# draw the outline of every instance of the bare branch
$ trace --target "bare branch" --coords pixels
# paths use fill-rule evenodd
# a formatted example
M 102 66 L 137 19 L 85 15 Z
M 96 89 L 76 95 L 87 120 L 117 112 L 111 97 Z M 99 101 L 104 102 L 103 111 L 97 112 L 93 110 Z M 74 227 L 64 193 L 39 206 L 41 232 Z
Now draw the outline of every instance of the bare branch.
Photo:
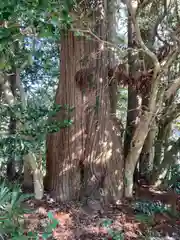
M 150 97 L 149 102 L 149 111 L 150 111 L 152 115 L 154 111 L 156 106 L 156 100 L 158 91 L 158 87 L 160 82 L 160 75 L 158 76 L 159 71 L 160 73 L 160 64 L 158 59 L 156 55 L 147 47 L 142 39 L 139 26 L 137 22 L 137 20 L 134 14 L 133 7 L 131 3 L 133 1 L 129 0 L 126 0 L 126 3 L 129 13 L 131 16 L 135 31 L 137 40 L 140 46 L 145 53 L 145 54 L 149 56 L 152 61 L 154 66 L 152 80 L 152 84 Z
M 176 47 L 173 49 L 172 50 L 161 63 L 161 65 L 163 73 L 167 73 L 167 72 L 169 68 L 176 58 L 178 56 L 179 52 L 177 47 Z
M 137 11 L 139 11 L 139 8 L 140 10 L 144 8 L 153 2 L 153 0 L 152 1 L 148 0 L 144 0 L 144 1 L 141 2 L 143 3 L 138 4 L 138 8 Z
M 163 13 L 159 15 L 154 26 L 153 27 L 150 32 L 151 32 L 151 37 L 150 40 L 151 38 L 153 43 L 155 38 L 155 37 L 157 34 L 157 30 L 159 25 L 163 20 L 167 14 L 168 8 L 170 6 L 167 6 L 167 0 L 164 0 L 164 4 L 162 5 L 164 5 L 164 9 Z
M 175 11 L 178 24 L 180 21 L 180 16 L 179 11 L 178 0 L 176 0 L 175 3 Z
M 72 28 L 71 31 L 76 32 L 78 32 L 89 35 L 95 40 L 103 45 L 104 48 L 105 45 L 111 47 L 120 51 L 121 53 L 123 50 L 123 48 L 122 47 L 118 47 L 118 45 L 108 41 L 103 40 L 94 33 L 93 33 L 91 29 L 86 29 Z
M 180 77 L 177 78 L 173 80 L 171 85 L 169 87 L 165 93 L 165 98 L 168 99 L 174 94 L 176 93 L 176 92 L 180 87 Z
M 147 47 L 142 39 L 140 31 L 139 26 L 135 17 L 133 9 L 131 2 L 131 0 L 126 0 L 126 4 L 129 12 L 131 16 L 133 24 L 135 29 L 137 40 L 140 46 L 148 56 L 152 59 L 154 66 L 154 70 L 153 79 L 155 79 L 160 69 L 160 65 L 156 55 Z

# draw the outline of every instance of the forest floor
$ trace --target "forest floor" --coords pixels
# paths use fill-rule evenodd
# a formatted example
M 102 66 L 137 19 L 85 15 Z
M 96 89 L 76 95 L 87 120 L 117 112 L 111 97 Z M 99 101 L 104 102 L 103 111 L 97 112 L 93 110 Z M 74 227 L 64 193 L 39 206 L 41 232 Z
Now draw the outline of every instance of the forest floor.
M 64 239 L 73 240 L 96 240 L 103 239 L 112 240 L 123 239 L 127 240 L 132 239 L 154 239 L 158 240 L 163 239 L 169 240 L 180 239 L 180 217 L 179 213 L 180 205 L 179 196 L 172 193 L 160 192 L 144 187 L 138 190 L 138 196 L 131 203 L 126 201 L 116 206 L 108 206 L 102 214 L 87 215 L 82 212 L 80 203 L 71 203 L 64 205 L 60 205 L 47 198 L 43 200 L 39 201 L 32 200 L 28 201 L 28 206 L 32 208 L 32 213 L 25 215 L 28 230 L 37 231 L 41 234 L 42 228 L 48 224 L 48 212 L 52 212 L 54 217 L 58 220 L 59 224 L 53 231 L 52 236 L 48 239 L 66 240 Z M 144 202 L 146 201 L 160 203 L 176 207 L 176 214 L 170 214 L 164 211 L 155 212 L 149 215 L 143 213 L 139 210 L 135 209 L 131 206 L 138 201 Z

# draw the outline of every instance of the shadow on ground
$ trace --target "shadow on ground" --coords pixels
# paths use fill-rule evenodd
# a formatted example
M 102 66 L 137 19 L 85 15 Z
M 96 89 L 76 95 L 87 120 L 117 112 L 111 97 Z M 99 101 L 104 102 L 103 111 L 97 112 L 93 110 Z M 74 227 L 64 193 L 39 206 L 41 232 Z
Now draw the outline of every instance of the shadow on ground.
M 161 236 L 161 238 L 153 238 L 156 239 L 180 239 L 180 219 L 174 216 L 170 216 L 162 212 L 151 216 L 151 222 L 147 223 L 146 221 L 137 219 L 134 210 L 129 202 L 125 202 L 117 206 L 108 206 L 103 215 L 87 215 L 82 212 L 81 209 L 80 203 L 72 203 L 59 205 L 53 202 L 48 202 L 47 199 L 40 201 L 31 201 L 25 204 L 35 210 L 34 213 L 25 216 L 28 230 L 37 231 L 41 232 L 42 227 L 47 225 L 48 220 L 47 215 L 48 211 L 53 212 L 55 218 L 59 221 L 59 225 L 53 232 L 54 239 L 61 240 L 65 239 L 74 240 L 86 240 L 113 239 L 108 232 L 115 233 L 120 236 L 125 236 L 122 238 L 115 238 L 118 239 L 123 239 L 127 240 L 132 239 L 152 239 L 147 236 L 153 234 Z M 172 197 L 172 193 L 159 192 L 149 188 L 143 187 L 138 192 L 136 199 L 154 201 L 159 201 L 163 203 L 172 205 Z M 176 196 L 176 208 L 179 209 L 179 205 L 178 196 Z

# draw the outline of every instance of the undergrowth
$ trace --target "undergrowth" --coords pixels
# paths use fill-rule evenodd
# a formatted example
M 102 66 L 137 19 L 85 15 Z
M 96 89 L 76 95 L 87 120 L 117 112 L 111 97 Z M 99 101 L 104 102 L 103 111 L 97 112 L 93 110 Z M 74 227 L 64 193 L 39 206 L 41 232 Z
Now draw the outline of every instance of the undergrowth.
M 151 216 L 155 214 L 160 213 L 168 212 L 170 211 L 170 207 L 167 206 L 160 201 L 153 202 L 151 201 L 139 200 L 141 201 L 136 201 L 136 202 L 132 204 L 132 208 L 133 208 L 135 213 L 141 213 L 145 214 L 149 216 Z
M 34 195 L 27 194 L 23 194 L 21 190 L 20 185 L 17 184 L 13 186 L 14 185 L 7 184 L 4 180 L 4 182 L 0 184 L 0 239 L 5 240 L 9 239 L 14 240 L 22 240 L 33 239 L 31 240 L 47 239 L 52 236 L 53 229 L 55 229 L 58 224 L 58 221 L 54 218 L 52 213 L 50 212 L 48 213 L 49 223 L 47 227 L 46 227 L 41 235 L 41 237 L 37 232 L 25 231 L 25 230 L 24 214 L 31 213 L 33 212 L 23 207 L 23 202 L 27 200 L 33 196 Z
M 31 239 L 33 240 L 48 239 L 53 237 L 53 231 L 59 223 L 54 217 L 52 213 L 48 211 L 48 222 L 46 226 L 41 232 L 39 235 L 37 228 L 37 232 L 33 231 L 28 231 L 25 222 L 24 215 L 28 213 L 32 213 L 32 210 L 26 209 L 23 204 L 24 202 L 33 197 L 33 195 L 27 194 L 22 193 L 20 185 L 16 184 L 12 186 L 4 181 L 4 182 L 0 184 L 0 239 L 5 240 L 9 239 L 16 240 L 24 240 Z M 132 203 L 132 208 L 134 209 L 135 217 L 137 221 L 146 225 L 149 232 L 143 234 L 147 235 L 142 237 L 142 239 L 152 239 L 151 236 L 155 234 L 153 231 L 154 218 L 155 214 L 162 213 L 170 213 L 170 207 L 168 207 L 164 204 L 159 201 L 154 202 L 148 201 L 144 201 L 140 200 Z M 125 234 L 123 230 L 119 231 L 113 229 L 112 224 L 113 223 L 111 219 L 107 219 L 102 222 L 102 226 L 107 229 L 107 237 L 103 239 L 120 240 L 125 240 Z
M 124 240 L 124 235 L 123 231 L 118 231 L 111 228 L 112 223 L 113 223 L 111 219 L 107 219 L 103 221 L 102 224 L 103 227 L 106 228 L 108 234 L 107 238 L 104 238 L 104 240 L 110 239 L 113 240 Z

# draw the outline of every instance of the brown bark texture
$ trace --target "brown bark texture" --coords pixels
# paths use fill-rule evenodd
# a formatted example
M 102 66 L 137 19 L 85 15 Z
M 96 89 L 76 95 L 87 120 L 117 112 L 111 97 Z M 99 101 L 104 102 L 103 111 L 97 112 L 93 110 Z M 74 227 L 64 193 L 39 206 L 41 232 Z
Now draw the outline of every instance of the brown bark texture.
M 75 38 L 73 32 L 67 32 L 62 35 L 61 42 L 61 60 L 60 67 L 61 79 L 60 79 L 56 95 L 55 102 L 63 106 L 67 105 L 71 107 L 75 107 L 74 111 L 69 115 L 66 111 L 62 111 L 56 116 L 56 120 L 63 121 L 67 119 L 72 119 L 73 123 L 70 127 L 62 129 L 58 132 L 48 135 L 47 140 L 47 175 L 45 183 L 45 187 L 53 193 L 56 198 L 62 201 L 66 201 L 79 198 L 80 182 L 80 171 L 79 164 L 82 156 L 84 143 L 84 116 L 83 109 L 84 107 L 81 93 L 76 83 L 75 78 L 76 73 L 80 68 L 79 62 L 80 58 L 84 53 L 84 46 L 82 41 Z
M 75 37 L 72 31 L 63 36 L 61 42 L 61 77 L 56 96 L 56 102 L 62 105 L 67 104 L 76 107 L 69 118 L 73 119 L 73 124 L 69 128 L 61 129 L 58 133 L 49 134 L 47 140 L 47 169 L 46 188 L 54 193 L 58 200 L 64 201 L 82 198 L 91 198 L 99 200 L 111 201 L 111 202 L 119 200 L 122 196 L 123 190 L 123 171 L 122 146 L 119 125 L 111 107 L 113 108 L 112 99 L 109 98 L 112 96 L 111 87 L 109 90 L 108 65 L 108 52 L 103 41 L 107 38 L 107 26 L 103 15 L 104 4 L 102 0 L 102 5 L 99 6 L 98 18 L 95 29 L 96 35 L 102 40 L 96 41 L 87 40 L 83 37 Z M 62 120 L 62 112 L 58 115 L 57 120 Z M 86 57 L 86 62 L 82 61 Z

